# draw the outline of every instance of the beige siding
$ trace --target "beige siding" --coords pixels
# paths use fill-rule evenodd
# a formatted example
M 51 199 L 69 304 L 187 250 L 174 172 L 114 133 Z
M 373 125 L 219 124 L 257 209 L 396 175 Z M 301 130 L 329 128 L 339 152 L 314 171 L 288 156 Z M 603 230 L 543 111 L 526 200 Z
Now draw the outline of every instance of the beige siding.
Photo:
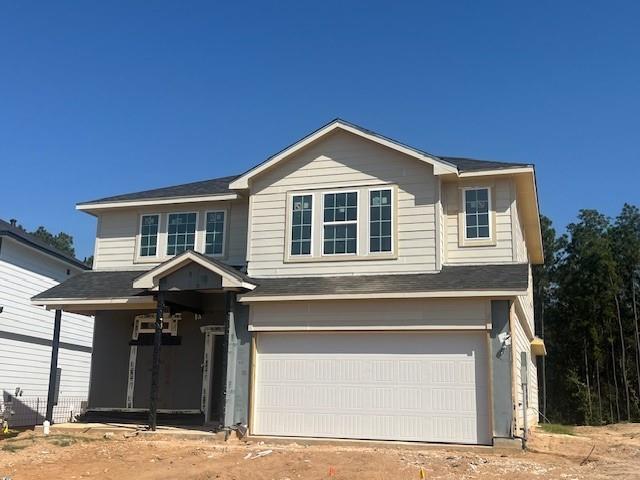
M 249 273 L 255 277 L 382 273 L 432 272 L 436 270 L 436 241 L 435 224 L 437 188 L 432 166 L 345 132 L 338 132 L 305 149 L 272 170 L 258 177 L 252 186 Z M 397 257 L 389 259 L 346 260 L 338 261 L 332 260 L 285 262 L 285 250 L 288 246 L 288 236 L 286 231 L 287 192 L 337 188 L 375 186 L 385 184 L 397 186 Z M 360 206 L 367 202 L 367 198 L 361 198 Z M 321 230 L 321 225 L 315 224 L 316 230 Z
M 526 263 L 529 261 L 528 256 L 524 233 L 524 226 L 520 217 L 516 199 L 515 190 L 512 194 L 513 199 L 511 209 L 512 219 L 513 241 L 514 260 L 520 263 Z M 515 183 L 512 183 L 512 189 L 516 188 Z
M 250 328 L 254 330 L 273 329 L 292 329 L 299 330 L 320 329 L 329 330 L 337 328 L 374 328 L 397 329 L 417 327 L 434 328 L 438 327 L 459 328 L 483 328 L 490 322 L 490 301 L 481 299 L 458 299 L 454 300 L 436 299 L 413 299 L 391 300 L 377 299 L 373 300 L 307 301 L 253 303 L 250 310 Z
M 506 179 L 493 179 L 491 180 L 479 180 L 471 182 L 447 183 L 443 185 L 446 214 L 445 224 L 446 232 L 446 255 L 445 264 L 469 264 L 514 262 L 512 228 L 511 206 L 515 203 L 512 180 Z M 492 214 L 494 218 L 495 236 L 495 244 L 486 246 L 464 246 L 460 245 L 459 216 L 462 207 L 461 190 L 462 186 L 489 186 L 492 190 Z
M 196 250 L 202 252 L 204 247 L 205 212 L 215 210 L 225 210 L 228 216 L 226 226 L 225 255 L 220 259 L 232 265 L 244 265 L 246 261 L 247 221 L 248 208 L 246 200 L 163 206 L 163 208 L 148 207 L 136 209 L 120 209 L 104 213 L 98 219 L 98 223 L 95 252 L 94 269 L 100 270 L 111 269 L 148 269 L 169 258 L 166 254 L 166 230 L 167 214 L 171 212 L 198 212 L 198 231 L 196 235 Z M 137 238 L 139 231 L 139 220 L 141 214 L 160 214 L 159 255 L 156 259 L 136 259 Z
M 514 353 L 515 391 L 516 418 L 518 435 L 522 434 L 523 422 L 523 408 L 522 406 L 523 398 L 521 358 L 521 352 L 526 352 L 528 361 L 528 400 L 527 419 L 528 427 L 538 424 L 538 387 L 536 359 L 531 356 L 530 339 L 526 333 L 523 324 L 524 321 L 514 314 L 513 325 L 512 341 Z

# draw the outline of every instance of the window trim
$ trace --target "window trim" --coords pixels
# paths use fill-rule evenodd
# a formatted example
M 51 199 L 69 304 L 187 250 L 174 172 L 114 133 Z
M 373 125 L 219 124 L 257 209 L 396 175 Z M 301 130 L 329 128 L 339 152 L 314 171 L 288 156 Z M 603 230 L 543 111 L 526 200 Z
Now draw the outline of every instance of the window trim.
M 362 206 L 360 196 L 360 190 L 356 189 L 331 189 L 333 190 L 319 191 L 322 198 L 322 207 L 320 211 L 321 228 L 320 257 L 360 257 L 360 234 L 361 210 Z M 325 225 L 348 225 L 351 224 L 356 224 L 356 249 L 355 253 L 324 253 L 324 243 L 325 242 L 324 229 Z M 356 193 L 356 200 L 357 204 L 356 209 L 357 217 L 355 221 L 340 221 L 326 222 L 324 221 L 325 199 L 328 194 L 338 194 Z
M 387 185 L 385 186 L 379 186 L 369 187 L 367 190 L 367 229 L 367 239 L 366 237 L 367 246 L 366 250 L 368 255 L 376 257 L 384 257 L 395 256 L 396 238 L 396 210 L 397 206 L 395 190 L 396 190 L 393 185 Z M 387 251 L 371 252 L 371 214 L 370 210 L 371 204 L 371 193 L 375 191 L 384 191 L 388 189 L 391 193 L 391 250 Z
M 302 192 L 296 191 L 287 193 L 287 220 L 286 225 L 287 231 L 286 235 L 287 241 L 286 246 L 285 257 L 287 260 L 296 261 L 302 259 L 307 259 L 315 257 L 314 252 L 315 243 L 314 239 L 316 230 L 316 204 L 317 206 L 316 192 L 312 191 L 304 191 Z M 310 254 L 291 255 L 291 248 L 293 241 L 293 198 L 299 196 L 311 196 L 312 200 L 311 217 L 311 231 Z
M 202 239 L 202 244 L 201 246 L 202 254 L 214 258 L 226 258 L 226 249 L 229 213 L 227 209 L 220 208 L 218 209 L 206 210 L 203 212 Z M 206 250 L 207 220 L 209 213 L 222 213 L 224 214 L 222 242 L 222 250 L 221 254 L 207 254 Z M 197 251 L 197 242 L 193 248 Z M 196 232 L 199 230 L 196 227 Z M 194 239 L 197 241 L 197 237 Z M 198 222 L 197 218 L 196 222 Z
M 168 251 L 169 245 L 168 240 L 169 234 L 168 230 L 169 226 L 169 220 L 171 215 L 192 214 L 196 214 L 194 237 L 194 242 L 193 251 L 198 251 L 199 242 L 199 237 L 198 232 L 202 230 L 198 228 L 200 218 L 199 211 L 177 211 L 173 212 L 166 212 L 165 226 L 164 239 L 165 237 L 164 252 L 164 257 L 162 258 L 168 259 L 173 258 L 180 253 L 169 254 Z M 188 249 L 184 250 L 187 251 Z
M 149 261 L 156 261 L 161 257 L 160 253 L 161 249 L 160 240 L 162 236 L 162 232 L 161 228 L 162 224 L 162 213 L 140 213 L 138 216 L 138 228 L 136 237 L 135 256 L 136 261 L 142 262 Z M 156 244 L 156 251 L 155 255 L 147 255 L 145 256 L 141 255 L 141 251 L 142 245 L 141 241 L 142 237 L 142 224 L 143 218 L 149 216 L 158 216 L 158 228 Z
M 495 223 L 494 200 L 494 188 L 490 185 L 468 185 L 460 188 L 460 205 L 458 221 L 459 231 L 459 242 L 460 246 L 496 246 L 496 237 L 495 233 L 496 229 Z M 488 191 L 488 215 L 489 237 L 467 238 L 466 210 L 466 192 L 470 190 L 481 190 L 483 189 Z

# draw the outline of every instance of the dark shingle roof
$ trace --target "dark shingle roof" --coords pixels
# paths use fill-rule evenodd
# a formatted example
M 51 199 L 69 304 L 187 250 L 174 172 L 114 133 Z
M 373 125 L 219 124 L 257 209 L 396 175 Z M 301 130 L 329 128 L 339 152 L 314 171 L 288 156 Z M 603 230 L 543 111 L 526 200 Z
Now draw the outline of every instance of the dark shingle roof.
M 455 157 L 439 156 L 439 158 L 456 166 L 460 172 L 465 171 L 471 171 L 495 169 L 503 169 L 521 167 L 529 167 L 532 165 L 521 163 L 514 163 L 482 160 L 460 157 Z
M 10 237 L 22 243 L 67 262 L 77 267 L 88 269 L 88 266 L 78 259 L 50 245 L 42 240 L 7 222 L 0 219 L 0 237 L 5 236 Z
M 214 195 L 218 194 L 233 193 L 229 188 L 229 183 L 237 178 L 250 172 L 279 154 L 295 145 L 316 132 L 312 133 L 251 168 L 240 175 L 231 176 L 143 191 L 112 196 L 90 201 L 79 203 L 79 205 L 88 205 L 109 202 L 171 198 Z M 459 157 L 437 156 L 385 136 L 341 119 L 335 119 L 316 131 L 321 130 L 331 124 L 338 122 L 343 123 L 366 133 L 394 143 L 423 155 L 429 156 L 455 166 L 461 171 L 472 171 L 530 166 L 522 163 L 512 163 L 472 159 Z
M 219 178 L 167 187 L 113 196 L 85 202 L 78 205 L 86 205 L 109 202 L 140 200 L 166 198 L 183 197 L 216 195 L 218 194 L 233 193 L 229 188 L 229 183 L 234 180 L 238 176 L 228 176 Z
M 507 265 L 458 266 L 445 266 L 440 273 L 426 274 L 370 275 L 322 277 L 299 277 L 254 279 L 259 285 L 256 289 L 243 295 L 243 298 L 291 295 L 338 295 L 360 294 L 429 292 L 477 290 L 486 291 L 505 290 L 503 291 L 526 290 L 528 285 L 528 266 L 524 264 L 509 264 Z
M 131 297 L 144 294 L 146 290 L 133 288 L 133 280 L 145 272 L 138 270 L 133 271 L 88 271 L 80 273 L 72 277 L 60 284 L 33 297 L 34 300 L 52 299 L 61 298 L 79 299 L 86 298 L 114 298 Z

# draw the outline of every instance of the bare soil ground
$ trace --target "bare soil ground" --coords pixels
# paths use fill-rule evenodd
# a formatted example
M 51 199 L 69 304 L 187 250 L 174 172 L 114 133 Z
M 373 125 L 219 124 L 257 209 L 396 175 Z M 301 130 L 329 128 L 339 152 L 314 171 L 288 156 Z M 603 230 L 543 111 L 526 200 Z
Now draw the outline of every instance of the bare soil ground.
M 124 438 L 120 433 L 108 438 L 96 434 L 51 435 L 46 437 L 25 431 L 15 438 L 0 440 L 0 480 L 6 477 L 16 480 L 59 479 L 211 479 L 237 480 L 254 479 L 292 480 L 301 479 L 356 479 L 371 480 L 394 479 L 565 479 L 640 478 L 640 423 L 599 427 L 578 427 L 574 436 L 537 432 L 531 437 L 528 451 L 481 448 L 470 450 L 461 450 L 453 448 L 378 444 L 316 444 L 312 445 L 271 443 L 254 440 L 222 443 L 192 439 L 152 439 L 140 437 Z M 273 452 L 256 458 L 256 454 L 269 450 Z

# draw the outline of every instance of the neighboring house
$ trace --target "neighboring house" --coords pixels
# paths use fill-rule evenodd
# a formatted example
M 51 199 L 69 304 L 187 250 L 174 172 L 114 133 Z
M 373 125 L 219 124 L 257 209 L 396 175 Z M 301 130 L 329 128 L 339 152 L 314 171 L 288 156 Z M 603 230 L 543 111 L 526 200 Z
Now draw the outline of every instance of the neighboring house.
M 543 354 L 544 346 L 534 335 L 531 266 L 543 260 L 534 169 L 532 165 L 494 162 L 432 155 L 337 119 L 241 175 L 78 203 L 77 208 L 98 218 L 94 268 L 32 299 L 36 305 L 97 315 L 88 419 L 142 415 L 149 408 L 155 311 L 164 304 L 158 408 L 162 419 L 219 423 L 222 428 L 245 423 L 252 435 L 377 439 L 486 444 L 523 435 L 525 390 L 528 425 L 537 423 L 536 354 Z
M 81 262 L 17 227 L 13 219 L 10 223 L 0 220 L 0 413 L 8 403 L 7 410 L 14 412 L 8 419 L 11 426 L 34 424 L 40 422 L 45 411 L 48 391 L 54 319 L 53 313 L 31 303 L 31 296 L 52 287 L 89 268 Z M 86 402 L 88 395 L 94 319 L 83 315 L 64 313 L 59 354 L 57 391 L 60 408 L 79 411 L 82 402 Z

